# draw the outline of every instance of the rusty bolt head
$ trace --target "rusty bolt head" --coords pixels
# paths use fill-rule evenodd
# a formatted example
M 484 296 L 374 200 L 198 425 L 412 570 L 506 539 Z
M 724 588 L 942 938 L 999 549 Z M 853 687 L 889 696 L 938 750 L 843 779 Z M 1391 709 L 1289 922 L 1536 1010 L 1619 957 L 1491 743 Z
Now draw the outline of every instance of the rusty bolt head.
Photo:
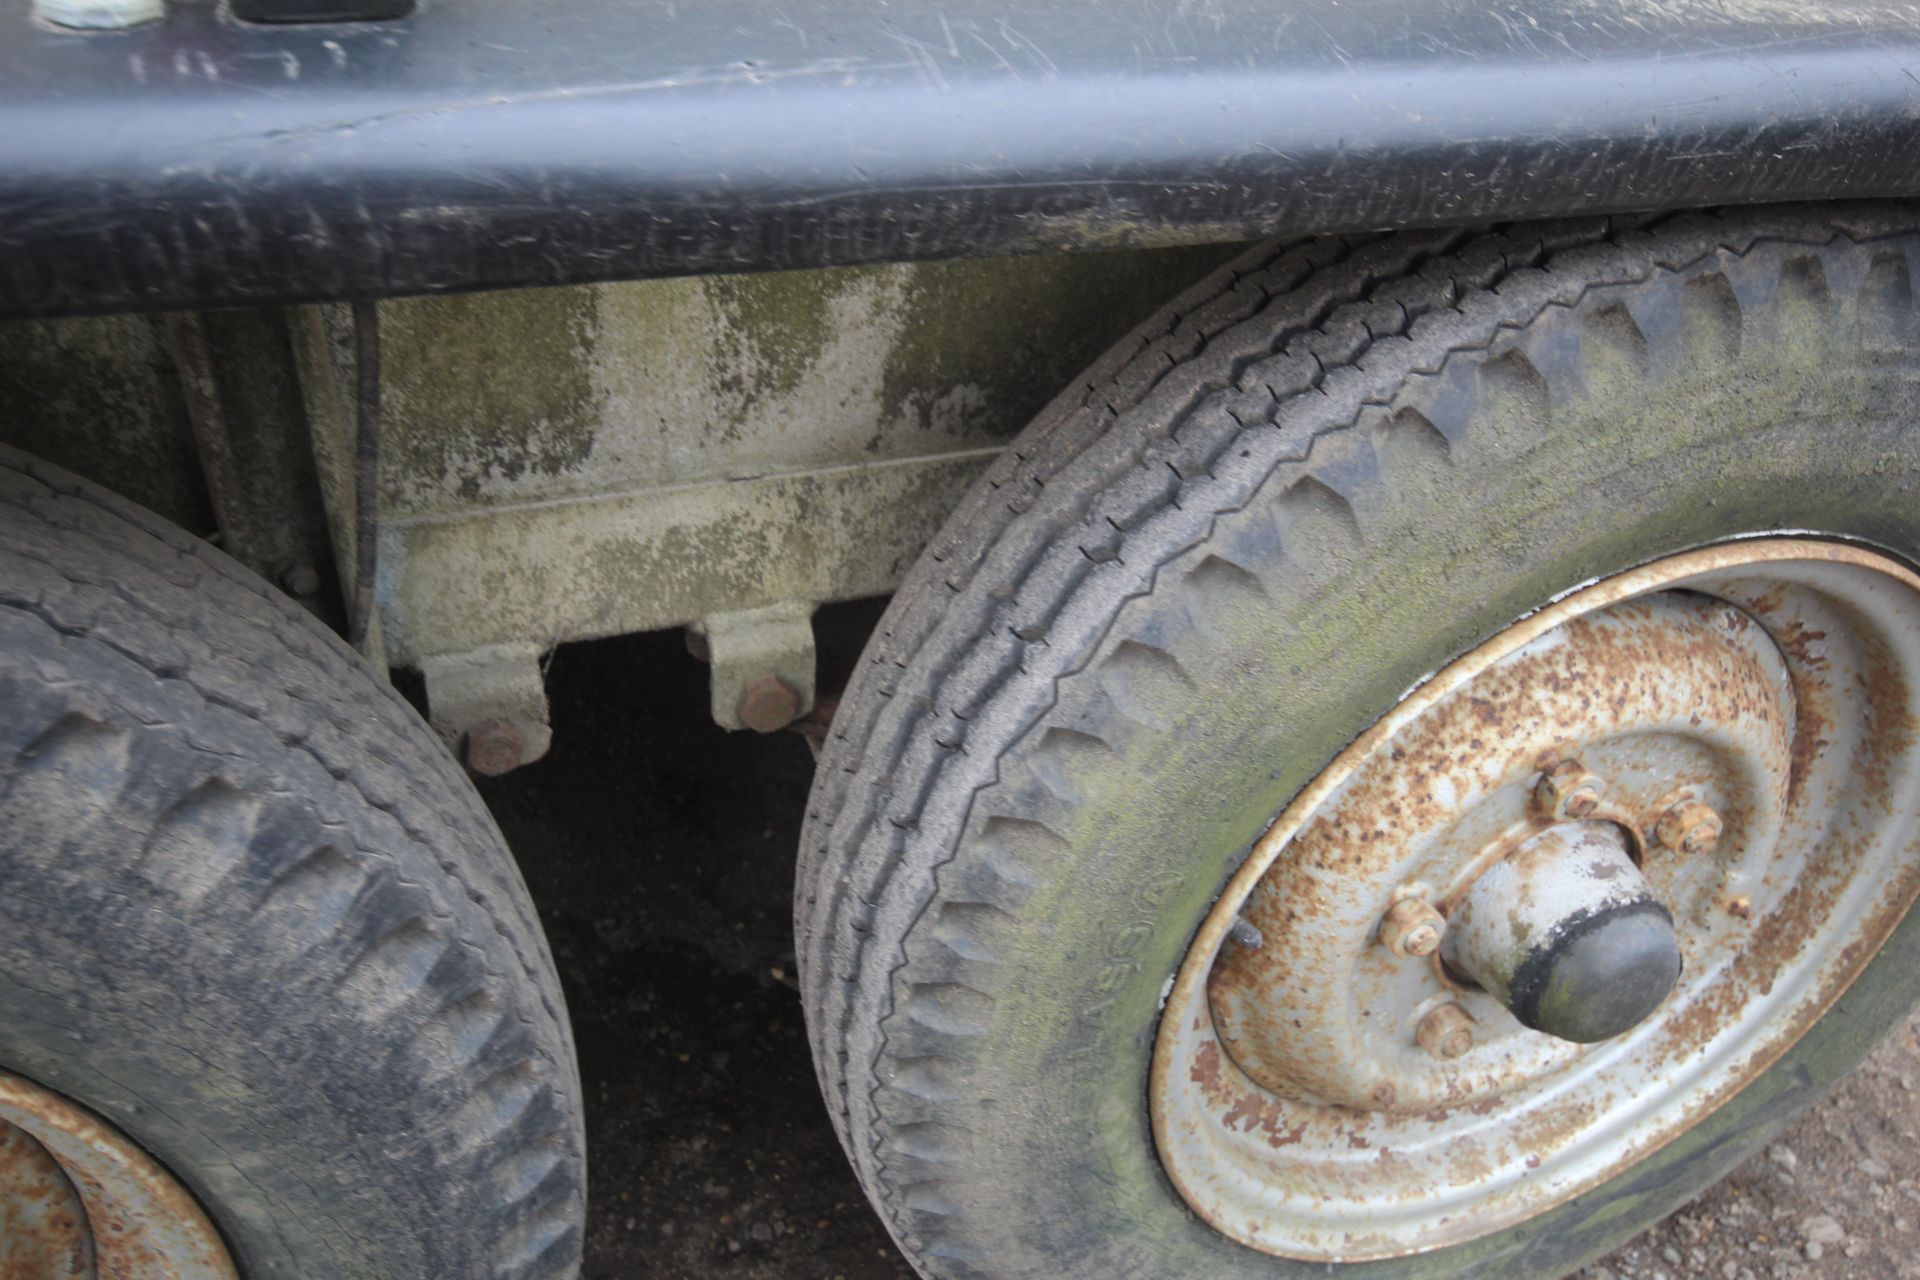
M 524 758 L 525 746 L 524 737 L 518 728 L 509 721 L 495 718 L 483 721 L 469 729 L 466 738 L 466 761 L 472 772 L 487 776 L 500 776 L 518 767 Z
M 782 677 L 770 674 L 758 678 L 744 687 L 737 708 L 738 719 L 746 727 L 763 734 L 775 732 L 793 723 L 800 713 L 800 696 L 796 689 Z
M 301 599 L 311 598 L 319 593 L 322 583 L 318 569 L 310 562 L 300 561 L 288 567 L 281 576 L 281 585 L 288 594 Z
M 1535 793 L 1537 802 L 1546 815 L 1555 820 L 1584 818 L 1593 813 L 1599 804 L 1604 781 L 1587 770 L 1581 762 L 1569 759 L 1561 762 L 1545 773 L 1537 784 Z
M 1468 1052 L 1473 1043 L 1473 1018 L 1457 1003 L 1446 1003 L 1433 1008 L 1421 1018 L 1416 1032 L 1418 1042 L 1431 1056 L 1444 1060 L 1456 1059 Z
M 1396 956 L 1404 958 L 1430 956 L 1439 948 L 1445 929 L 1445 918 L 1431 905 L 1419 898 L 1407 898 L 1394 903 L 1382 919 L 1378 932 L 1379 940 Z
M 1675 805 L 1666 811 L 1657 822 L 1654 833 L 1659 842 L 1669 848 L 1688 854 L 1702 854 L 1710 852 L 1715 846 L 1722 832 L 1722 821 L 1710 806 L 1698 800 L 1688 800 Z

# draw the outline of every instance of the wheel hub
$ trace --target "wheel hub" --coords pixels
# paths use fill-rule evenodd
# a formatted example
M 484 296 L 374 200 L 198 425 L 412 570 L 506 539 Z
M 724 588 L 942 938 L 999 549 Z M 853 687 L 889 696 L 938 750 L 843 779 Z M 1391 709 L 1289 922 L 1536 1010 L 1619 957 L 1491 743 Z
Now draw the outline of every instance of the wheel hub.
M 1352 774 L 1249 896 L 1240 913 L 1266 940 L 1260 948 L 1230 947 L 1211 970 L 1210 1008 L 1223 1045 L 1246 1074 L 1278 1095 L 1363 1109 L 1416 1112 L 1498 1096 L 1569 1064 L 1573 1034 L 1552 1042 L 1524 1034 L 1549 971 L 1561 974 L 1553 998 L 1563 1002 L 1576 971 L 1559 967 L 1581 940 L 1566 930 L 1599 910 L 1654 900 L 1625 846 L 1682 797 L 1706 801 L 1760 829 L 1775 823 L 1787 793 L 1794 705 L 1787 669 L 1765 633 L 1730 606 L 1671 592 L 1596 611 L 1518 651 L 1438 703 Z M 1408 900 L 1430 902 L 1449 923 L 1439 956 L 1425 964 L 1402 961 L 1377 941 L 1383 909 Z M 1418 1025 L 1441 1002 L 1457 1003 L 1473 1029 L 1473 1051 L 1440 1063 L 1419 1044 Z M 1614 954 L 1591 943 L 1577 948 L 1583 970 Z M 1525 1015 L 1506 1016 L 1523 969 Z
M 1445 939 L 1444 962 L 1499 999 L 1520 1025 L 1574 1043 L 1593 1043 L 1619 1036 L 1649 1016 L 1671 992 L 1683 966 L 1670 912 L 1658 901 L 1631 858 L 1627 838 L 1609 822 L 1578 821 L 1554 824 L 1522 841 L 1513 853 L 1487 868 L 1460 899 Z
M 1204 924 L 1169 994 L 1154 1057 L 1153 1118 L 1163 1163 L 1192 1206 L 1225 1233 L 1271 1253 L 1324 1261 L 1418 1252 L 1498 1229 L 1570 1197 L 1683 1131 L 1768 1064 L 1839 994 L 1920 890 L 1920 849 L 1903 817 L 1920 808 L 1920 762 L 1912 730 L 1920 652 L 1920 579 L 1879 556 L 1825 542 L 1758 540 L 1675 557 L 1590 587 L 1535 614 L 1425 682 L 1349 748 L 1278 817 Z
M 0 1276 L 58 1277 L 62 1280 L 234 1280 L 237 1274 L 226 1247 L 198 1204 L 161 1166 L 110 1125 L 31 1081 L 0 1072 Z

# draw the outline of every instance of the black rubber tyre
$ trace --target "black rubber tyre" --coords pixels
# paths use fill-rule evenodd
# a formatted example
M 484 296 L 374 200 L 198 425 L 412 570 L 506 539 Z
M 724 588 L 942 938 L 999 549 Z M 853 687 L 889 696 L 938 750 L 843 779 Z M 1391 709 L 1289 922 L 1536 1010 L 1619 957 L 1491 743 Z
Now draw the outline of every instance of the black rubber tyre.
M 1191 1215 L 1160 1172 L 1148 1126 L 1146 1079 L 1159 999 L 1212 900 L 1266 823 L 1349 740 L 1427 673 L 1572 585 L 1661 555 L 1759 530 L 1813 529 L 1920 554 L 1919 340 L 1910 284 L 1920 250 L 1920 210 L 1866 206 L 1767 209 L 1266 245 L 1187 291 L 1058 399 L 975 488 L 895 599 L 837 715 L 811 798 L 796 905 L 803 984 L 818 1069 L 847 1150 L 887 1227 L 927 1276 L 1304 1276 L 1328 1271 L 1234 1245 Z M 1754 1150 L 1920 1000 L 1920 924 L 1910 920 L 1818 1030 L 1720 1112 L 1609 1184 L 1502 1234 L 1412 1258 L 1331 1268 L 1347 1277 L 1555 1277 L 1644 1228 Z
M 565 1010 L 540 928 L 515 865 L 471 786 L 412 710 L 329 632 L 229 559 L 133 505 L 0 447 L 0 1065 L 107 1115 L 200 1197 L 245 1277 L 523 1278 L 572 1276 L 578 1266 L 585 1187 L 579 1092 Z

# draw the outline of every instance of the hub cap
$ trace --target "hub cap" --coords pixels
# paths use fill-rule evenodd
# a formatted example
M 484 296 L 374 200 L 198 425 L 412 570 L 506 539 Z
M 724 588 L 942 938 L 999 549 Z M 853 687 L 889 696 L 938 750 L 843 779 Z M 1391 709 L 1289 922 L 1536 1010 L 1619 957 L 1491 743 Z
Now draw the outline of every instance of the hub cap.
M 1574 1043 L 1593 1043 L 1619 1036 L 1649 1016 L 1670 994 L 1681 972 L 1682 959 L 1672 918 L 1635 866 L 1621 831 L 1607 822 L 1587 821 L 1553 825 L 1521 841 L 1511 854 L 1486 867 L 1454 908 L 1445 954 L 1448 965 L 1498 998 L 1521 1025 Z
M 1420 1252 L 1494 1232 L 1563 1201 L 1652 1152 L 1720 1105 L 1803 1034 L 1868 961 L 1920 891 L 1920 852 L 1910 818 L 1920 806 L 1915 689 L 1920 686 L 1920 579 L 1883 557 L 1837 543 L 1767 538 L 1677 556 L 1591 586 L 1549 606 L 1435 675 L 1346 750 L 1275 821 L 1202 926 L 1167 998 L 1153 1064 L 1152 1121 L 1163 1164 L 1188 1202 L 1221 1232 L 1268 1253 L 1329 1262 Z
M 234 1280 L 236 1272 L 223 1243 L 198 1205 L 165 1170 L 110 1125 L 32 1082 L 0 1072 L 0 1276 L 44 1277 L 48 1280 Z

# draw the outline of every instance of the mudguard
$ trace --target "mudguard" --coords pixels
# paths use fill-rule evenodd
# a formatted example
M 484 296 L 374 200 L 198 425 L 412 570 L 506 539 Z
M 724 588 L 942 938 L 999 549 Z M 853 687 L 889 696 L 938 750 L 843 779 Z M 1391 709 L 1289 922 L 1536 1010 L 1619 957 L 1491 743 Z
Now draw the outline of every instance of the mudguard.
M 23 315 L 341 298 L 636 277 L 1234 239 L 1259 235 L 1797 198 L 1920 194 L 1920 5 L 1880 0 L 1284 0 L 950 0 L 425 0 L 401 20 L 352 24 L 248 24 L 206 0 L 179 0 L 160 21 L 117 33 L 66 32 L 14 11 L 0 45 L 0 314 Z

